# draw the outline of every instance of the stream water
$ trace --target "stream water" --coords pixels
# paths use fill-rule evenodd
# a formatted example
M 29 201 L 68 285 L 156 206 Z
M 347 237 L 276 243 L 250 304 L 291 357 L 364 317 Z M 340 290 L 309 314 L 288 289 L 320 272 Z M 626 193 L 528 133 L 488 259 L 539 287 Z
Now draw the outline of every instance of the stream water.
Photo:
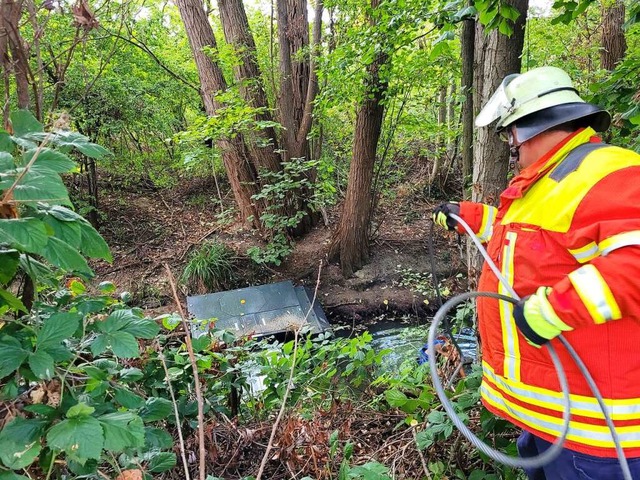
M 389 349 L 390 353 L 383 357 L 382 370 L 392 371 L 401 365 L 405 360 L 410 359 L 419 362 L 421 350 L 427 344 L 429 325 L 408 325 L 392 321 L 382 321 L 370 326 L 368 329 L 373 338 L 371 345 L 377 351 Z M 473 329 L 465 328 L 460 333 L 454 336 L 464 356 L 475 361 L 477 354 L 477 343 Z

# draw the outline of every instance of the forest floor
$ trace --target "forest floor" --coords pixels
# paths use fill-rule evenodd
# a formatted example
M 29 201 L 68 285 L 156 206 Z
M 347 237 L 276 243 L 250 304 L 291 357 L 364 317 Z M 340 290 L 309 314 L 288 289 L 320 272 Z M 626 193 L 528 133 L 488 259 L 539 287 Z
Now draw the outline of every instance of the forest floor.
M 433 204 L 414 192 L 415 188 L 398 188 L 393 198 L 382 198 L 375 220 L 375 232 L 371 247 L 370 262 L 350 278 L 344 278 L 337 263 L 328 261 L 327 254 L 337 221 L 339 205 L 327 212 L 328 225 L 320 224 L 304 237 L 296 241 L 294 251 L 280 266 L 260 269 L 252 268 L 248 259 L 246 271 L 239 272 L 243 286 L 289 280 L 296 284 L 318 288 L 317 296 L 329 318 L 358 325 L 367 324 L 378 316 L 410 315 L 416 318 L 431 316 L 436 308 L 435 291 L 426 277 L 431 271 L 428 243 L 431 225 L 430 214 Z M 113 263 L 99 262 L 94 265 L 98 281 L 111 280 L 119 290 L 132 293 L 134 304 L 154 313 L 168 313 L 176 310 L 165 265 L 169 266 L 175 278 L 179 278 L 191 252 L 206 240 L 216 240 L 225 243 L 243 257 L 249 247 L 265 245 L 257 233 L 244 224 L 218 222 L 216 214 L 220 209 L 214 185 L 200 180 L 191 180 L 178 188 L 161 190 L 143 185 L 125 186 L 117 178 L 103 179 L 101 205 L 102 225 L 99 230 L 110 246 L 114 259 Z M 465 271 L 454 235 L 436 229 L 434 239 L 436 274 L 444 288 L 454 291 L 465 289 L 466 281 L 455 275 Z M 182 294 L 196 294 L 205 292 L 189 292 L 182 286 Z

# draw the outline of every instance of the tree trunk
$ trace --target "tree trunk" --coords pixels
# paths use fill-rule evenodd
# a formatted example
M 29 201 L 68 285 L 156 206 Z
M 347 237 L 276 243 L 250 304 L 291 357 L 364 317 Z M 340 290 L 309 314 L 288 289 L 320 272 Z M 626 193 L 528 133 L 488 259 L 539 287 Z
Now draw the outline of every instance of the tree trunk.
M 267 97 L 263 85 L 257 60 L 255 43 L 249 25 L 245 10 L 241 0 L 218 0 L 218 5 L 226 42 L 232 46 L 239 58 L 239 63 L 234 66 L 234 75 L 242 97 L 251 107 L 265 110 L 259 114 L 255 120 L 269 122 L 273 121 L 268 105 Z M 248 142 L 248 148 L 257 169 L 263 168 L 275 172 L 282 169 L 280 156 L 276 152 L 278 148 L 274 127 L 269 127 L 255 132 L 255 138 L 245 138 Z
M 384 110 L 383 100 L 388 84 L 380 79 L 379 71 L 388 61 L 388 55 L 378 52 L 371 64 L 367 66 L 367 74 L 364 96 L 357 113 L 354 137 L 353 153 L 350 169 L 346 195 L 339 225 L 330 250 L 330 258 L 339 257 L 343 276 L 350 276 L 369 260 L 369 247 L 368 228 L 371 217 L 371 189 L 377 145 L 381 133 Z M 378 6 L 380 0 L 371 0 L 372 10 Z M 374 20 L 370 18 L 370 23 L 374 25 Z
M 279 108 L 280 123 L 284 126 L 283 141 L 287 159 L 294 158 L 308 157 L 308 143 L 305 138 L 298 142 L 298 133 L 303 117 L 310 75 L 309 56 L 304 50 L 309 48 L 308 20 L 306 0 L 277 0 L 277 12 L 280 66 L 280 77 Z
M 213 116 L 223 106 L 215 97 L 216 93 L 225 91 L 227 86 L 220 67 L 202 50 L 206 47 L 217 49 L 216 41 L 201 0 L 176 0 L 198 71 L 201 87 L 201 93 L 206 113 Z M 257 175 L 247 156 L 243 137 L 240 133 L 234 137 L 217 140 L 217 146 L 220 150 L 232 191 L 240 212 L 241 219 L 245 221 L 252 215 L 254 224 L 258 226 L 259 218 L 259 212 L 251 197 L 258 192 L 257 187 Z
M 280 84 L 278 96 L 278 112 L 279 120 L 283 127 L 281 142 L 286 162 L 296 158 L 311 159 L 311 153 L 308 137 L 312 124 L 313 103 L 318 91 L 316 61 L 321 39 L 322 15 L 324 6 L 321 0 L 316 2 L 313 30 L 313 44 L 309 51 L 309 29 L 306 0 L 277 0 L 277 13 L 280 68 Z M 297 195 L 297 211 L 307 211 L 301 222 L 290 234 L 299 236 L 309 231 L 317 221 L 319 215 L 308 208 L 306 201 L 313 193 L 304 187 Z M 304 173 L 311 185 L 315 180 L 315 171 Z
M 9 72 L 13 72 L 15 78 L 18 108 L 27 109 L 30 107 L 30 102 L 28 74 L 28 56 L 25 50 L 25 43 L 22 38 L 19 31 L 19 24 L 22 12 L 23 4 L 23 0 L 1 0 L 0 7 L 1 20 L 0 31 L 0 49 L 3 59 L 2 64 L 5 71 L 5 76 Z
M 462 176 L 463 184 L 462 199 L 469 199 L 469 193 L 466 187 L 470 175 L 473 156 L 474 103 L 473 81 L 474 63 L 475 23 L 473 19 L 465 19 L 462 24 L 461 45 L 462 68 L 461 89 L 464 95 L 464 102 L 462 106 L 462 144 L 461 148 L 462 164 Z
M 508 0 L 509 4 L 521 13 L 514 26 L 514 31 L 511 37 L 500 34 L 496 28 L 487 34 L 479 23 L 476 33 L 476 96 L 473 103 L 479 108 L 485 104 L 507 74 L 521 72 L 521 55 L 524 43 L 524 30 L 529 0 Z M 498 205 L 500 193 L 506 188 L 508 169 L 508 146 L 498 138 L 492 126 L 478 129 L 473 166 L 473 181 L 471 195 L 472 201 Z M 472 249 L 473 254 L 469 260 L 469 280 L 477 278 L 482 262 L 482 257 Z
M 442 167 L 447 162 L 443 162 L 443 157 L 445 153 L 445 141 L 446 135 L 444 131 L 446 126 L 447 110 L 447 85 L 441 85 L 439 91 L 437 101 L 438 107 L 437 120 L 439 131 L 435 147 L 434 158 L 432 170 L 429 176 L 429 184 L 433 184 L 438 176 Z
M 625 6 L 623 0 L 614 0 L 613 3 L 603 7 L 602 14 L 602 37 L 600 55 L 601 68 L 609 71 L 613 70 L 618 62 L 622 60 L 626 52 L 627 46 L 623 26 L 625 19 Z

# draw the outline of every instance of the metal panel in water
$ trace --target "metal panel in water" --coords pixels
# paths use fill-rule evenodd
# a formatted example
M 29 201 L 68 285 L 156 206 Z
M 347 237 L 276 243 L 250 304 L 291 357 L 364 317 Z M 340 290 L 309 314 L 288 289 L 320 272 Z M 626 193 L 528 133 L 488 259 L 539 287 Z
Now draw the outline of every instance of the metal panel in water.
M 215 323 L 216 328 L 229 330 L 238 337 L 251 334 L 261 336 L 285 332 L 296 328 L 307 327 L 314 332 L 320 332 L 330 327 L 322 308 L 317 302 L 310 304 L 314 295 L 303 287 L 295 287 L 290 280 L 283 282 L 203 295 L 187 297 L 187 306 L 192 319 L 192 334 L 197 336 L 207 331 L 211 323 Z

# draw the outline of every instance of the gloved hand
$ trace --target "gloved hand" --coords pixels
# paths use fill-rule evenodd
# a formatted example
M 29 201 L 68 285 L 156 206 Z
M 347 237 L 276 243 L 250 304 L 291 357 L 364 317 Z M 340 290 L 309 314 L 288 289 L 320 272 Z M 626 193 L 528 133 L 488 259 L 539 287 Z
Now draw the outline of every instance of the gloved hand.
M 515 305 L 513 315 L 517 327 L 530 344 L 538 348 L 563 332 L 572 330 L 573 329 L 562 321 L 555 312 L 547 297 L 553 290 L 549 287 L 539 287 L 536 293 L 522 300 Z
M 454 230 L 457 225 L 457 221 L 449 216 L 452 213 L 459 216 L 460 210 L 460 205 L 456 202 L 446 202 L 448 203 L 443 203 L 434 208 L 432 215 L 432 221 L 436 224 L 448 230 Z

